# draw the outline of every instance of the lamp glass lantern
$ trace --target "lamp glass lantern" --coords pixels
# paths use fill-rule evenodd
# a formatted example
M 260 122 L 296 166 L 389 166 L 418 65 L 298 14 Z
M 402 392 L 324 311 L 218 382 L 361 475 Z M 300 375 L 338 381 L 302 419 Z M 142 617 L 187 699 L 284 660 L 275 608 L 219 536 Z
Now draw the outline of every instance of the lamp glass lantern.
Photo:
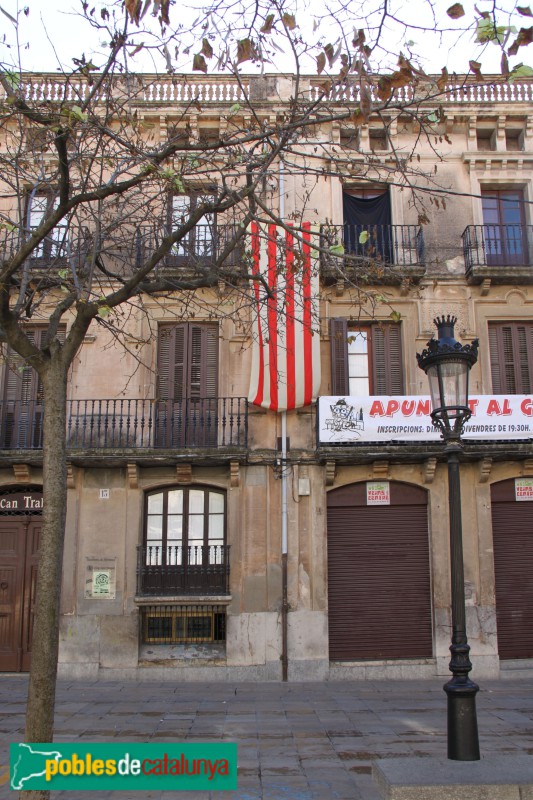
M 432 419 L 446 440 L 452 438 L 458 439 L 461 435 L 464 423 L 470 418 L 471 412 L 468 405 L 469 377 L 470 370 L 477 360 L 478 341 L 474 340 L 471 345 L 462 345 L 454 339 L 454 326 L 457 320 L 452 316 L 434 319 L 438 332 L 438 339 L 431 339 L 422 354 L 417 354 L 419 367 L 425 371 L 428 377 L 432 406 Z

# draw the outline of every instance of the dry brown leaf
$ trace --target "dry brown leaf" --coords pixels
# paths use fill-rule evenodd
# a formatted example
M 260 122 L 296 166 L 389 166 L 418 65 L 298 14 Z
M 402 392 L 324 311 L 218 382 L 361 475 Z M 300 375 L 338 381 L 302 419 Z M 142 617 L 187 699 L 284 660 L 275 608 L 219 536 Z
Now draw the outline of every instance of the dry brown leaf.
M 447 9 L 447 15 L 452 19 L 458 19 L 465 15 L 464 9 L 461 3 L 456 3 Z

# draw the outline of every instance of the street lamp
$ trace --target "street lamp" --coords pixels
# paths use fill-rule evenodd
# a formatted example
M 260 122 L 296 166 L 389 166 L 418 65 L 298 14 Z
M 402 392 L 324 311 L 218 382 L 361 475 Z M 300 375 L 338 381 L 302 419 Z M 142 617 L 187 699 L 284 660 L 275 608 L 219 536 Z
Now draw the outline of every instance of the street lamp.
M 452 618 L 451 658 L 449 668 L 453 677 L 443 686 L 448 699 L 448 759 L 462 761 L 475 761 L 480 759 L 475 698 L 480 687 L 468 678 L 472 667 L 469 657 L 469 648 L 466 632 L 459 455 L 462 450 L 461 437 L 464 424 L 472 416 L 468 404 L 469 369 L 477 362 L 478 340 L 474 340 L 471 345 L 462 345 L 454 339 L 454 326 L 457 319 L 449 315 L 434 319 L 439 339 L 432 338 L 427 344 L 427 349 L 417 356 L 418 365 L 428 375 L 432 404 L 431 418 L 444 439 L 448 466 L 451 573 Z

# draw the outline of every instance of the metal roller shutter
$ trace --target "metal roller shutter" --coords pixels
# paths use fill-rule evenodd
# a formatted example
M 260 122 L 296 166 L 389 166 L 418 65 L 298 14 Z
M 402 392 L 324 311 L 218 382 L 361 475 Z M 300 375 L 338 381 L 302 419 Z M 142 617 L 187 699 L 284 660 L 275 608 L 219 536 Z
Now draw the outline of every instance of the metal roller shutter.
M 514 480 L 497 483 L 492 488 L 492 514 L 495 570 L 497 626 L 499 655 L 502 660 L 533 658 L 533 502 L 517 502 L 514 498 Z
M 391 484 L 391 506 L 360 506 L 361 492 L 352 490 L 353 505 L 345 505 L 347 498 L 345 486 L 343 499 L 333 497 L 328 504 L 328 572 L 330 660 L 423 658 L 432 656 L 431 587 L 430 581 L 427 509 L 423 489 L 424 503 L 420 505 L 420 494 L 412 505 L 409 501 L 409 487 L 398 488 Z

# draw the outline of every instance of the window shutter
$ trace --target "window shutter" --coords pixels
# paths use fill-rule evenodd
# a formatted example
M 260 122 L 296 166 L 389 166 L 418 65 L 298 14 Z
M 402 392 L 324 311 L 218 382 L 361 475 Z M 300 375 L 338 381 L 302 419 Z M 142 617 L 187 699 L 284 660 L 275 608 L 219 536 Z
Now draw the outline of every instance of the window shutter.
M 190 397 L 216 397 L 218 382 L 218 325 L 203 324 L 201 325 L 191 325 L 189 340 L 189 375 Z
M 23 362 L 23 358 L 9 348 L 7 356 L 7 364 L 5 368 L 4 393 L 4 400 L 26 404 L 35 401 L 39 404 L 42 404 L 43 394 L 42 385 L 37 373 L 33 368 Z M 26 329 L 26 336 L 40 348 L 46 329 L 36 327 L 32 329 Z M 65 343 L 65 329 L 58 329 L 57 336 L 60 342 Z
M 158 398 L 163 400 L 168 399 L 178 400 L 187 397 L 216 397 L 218 381 L 218 325 L 185 323 L 177 326 L 161 326 L 159 331 L 158 346 Z
M 492 383 L 492 389 L 495 394 L 527 394 L 531 392 L 531 377 L 533 373 L 533 325 L 525 323 L 506 323 L 489 325 L 489 342 Z
M 349 391 L 348 386 L 348 365 L 347 342 L 348 330 L 346 318 L 335 318 L 330 320 L 331 371 L 332 375 L 332 386 L 331 391 L 333 396 L 342 395 L 348 395 Z
M 172 329 L 163 326 L 159 328 L 158 345 L 158 381 L 157 394 L 159 399 L 167 399 L 170 394 L 169 368 L 170 362 L 170 354 L 172 334 Z
M 396 324 L 372 325 L 372 357 L 373 393 L 377 395 L 402 395 L 404 390 L 401 342 L 401 326 Z

